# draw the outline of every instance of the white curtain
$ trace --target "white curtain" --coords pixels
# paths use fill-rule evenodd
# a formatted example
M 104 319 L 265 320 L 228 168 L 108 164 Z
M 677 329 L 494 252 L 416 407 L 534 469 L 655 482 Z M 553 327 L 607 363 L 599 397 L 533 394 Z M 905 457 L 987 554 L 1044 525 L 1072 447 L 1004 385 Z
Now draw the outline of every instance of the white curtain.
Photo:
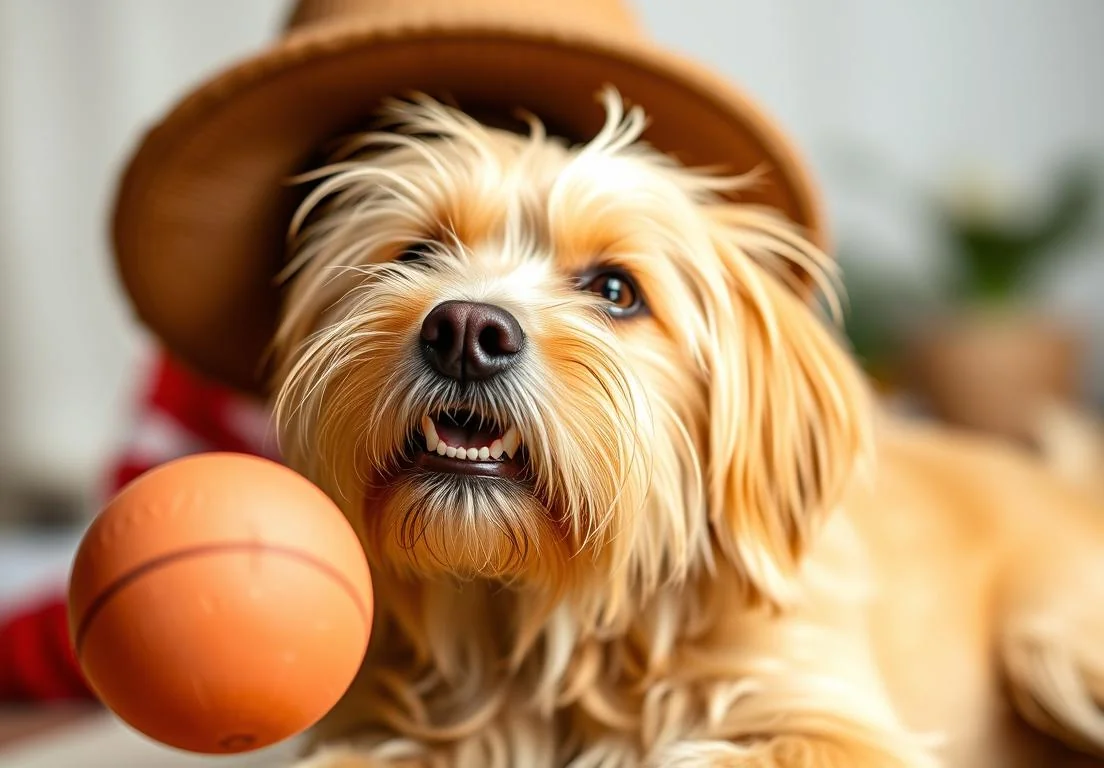
M 277 27 L 285 4 L 273 0 L 0 0 L 0 480 L 85 486 L 94 482 L 123 425 L 143 344 L 119 293 L 109 258 L 107 223 L 115 174 L 145 125 L 204 73 L 261 44 Z
M 94 480 L 123 425 L 144 343 L 128 316 L 112 272 L 106 237 L 106 221 L 115 174 L 143 127 L 202 75 L 263 44 L 277 29 L 286 9 L 283 0 L 0 0 L 0 478 L 27 477 L 82 487 Z M 960 160 L 988 166 L 1030 189 L 1069 148 L 1093 148 L 1104 155 L 1104 46 L 1104 4 L 1098 0 L 770 0 L 638 0 L 649 28 L 666 42 L 724 69 L 767 105 L 800 142 L 825 181 L 837 230 L 860 225 L 878 228 L 892 248 L 884 255 L 921 275 L 930 270 L 924 231 L 858 190 L 837 158 L 844 145 L 857 145 L 921 181 L 936 180 Z M 1098 344 L 1104 337 L 1104 257 L 1095 252 L 1061 272 L 1052 290 L 1067 309 L 1096 323 Z M 1104 389 L 1100 347 L 1095 356 L 1097 391 Z

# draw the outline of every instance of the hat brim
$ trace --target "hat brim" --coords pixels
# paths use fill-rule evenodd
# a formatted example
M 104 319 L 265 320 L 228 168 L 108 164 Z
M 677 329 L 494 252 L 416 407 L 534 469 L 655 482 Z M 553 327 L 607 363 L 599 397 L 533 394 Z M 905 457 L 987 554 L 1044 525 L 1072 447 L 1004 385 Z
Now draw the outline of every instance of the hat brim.
M 642 105 L 651 119 L 645 140 L 690 165 L 718 166 L 736 174 L 760 168 L 764 179 L 739 199 L 776 208 L 806 230 L 812 240 L 824 243 L 824 224 L 815 189 L 797 152 L 762 110 L 723 79 L 694 63 L 645 43 L 535 36 L 504 29 L 427 30 L 388 34 L 356 28 L 290 38 L 210 80 L 187 97 L 145 136 L 123 175 L 117 195 L 113 231 L 117 267 L 137 315 L 167 349 L 197 371 L 240 390 L 260 395 L 266 387 L 265 353 L 277 321 L 281 294 L 273 279 L 285 258 L 285 230 L 300 194 L 286 180 L 318 161 L 318 149 L 340 135 L 366 128 L 384 98 L 415 91 L 449 99 L 463 107 L 489 111 L 525 109 L 548 121 L 558 134 L 584 141 L 600 128 L 605 116 L 595 94 L 611 84 L 631 103 Z

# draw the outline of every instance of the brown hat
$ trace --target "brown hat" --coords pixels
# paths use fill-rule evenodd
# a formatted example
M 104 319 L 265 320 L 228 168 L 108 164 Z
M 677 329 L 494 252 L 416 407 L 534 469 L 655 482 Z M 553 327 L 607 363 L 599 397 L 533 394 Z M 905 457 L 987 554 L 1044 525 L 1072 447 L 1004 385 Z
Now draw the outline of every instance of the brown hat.
M 418 91 L 482 112 L 529 110 L 567 139 L 586 140 L 601 126 L 604 116 L 596 94 L 612 84 L 629 102 L 641 105 L 652 120 L 645 139 L 691 165 L 718 165 L 735 173 L 761 168 L 767 175 L 755 190 L 742 193 L 741 199 L 775 207 L 806 228 L 815 241 L 823 236 L 820 207 L 806 169 L 787 140 L 757 106 L 718 75 L 656 46 L 644 37 L 622 0 L 301 0 L 292 14 L 286 35 L 272 46 L 200 85 L 146 135 L 121 180 L 113 222 L 118 269 L 139 317 L 170 351 L 200 372 L 246 391 L 261 392 L 265 387 L 264 353 L 274 330 L 281 295 L 273 279 L 285 258 L 285 231 L 297 198 L 285 180 L 318 161 L 318 149 L 342 134 L 365 128 L 384 98 Z

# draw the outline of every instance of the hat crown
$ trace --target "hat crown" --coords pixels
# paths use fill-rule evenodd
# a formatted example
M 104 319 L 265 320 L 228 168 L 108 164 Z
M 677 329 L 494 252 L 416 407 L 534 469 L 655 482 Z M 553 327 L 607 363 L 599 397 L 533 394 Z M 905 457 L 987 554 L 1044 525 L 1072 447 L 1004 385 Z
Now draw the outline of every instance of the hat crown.
M 396 29 L 410 26 L 452 28 L 470 25 L 507 24 L 524 28 L 564 29 L 596 36 L 616 37 L 640 34 L 636 17 L 625 0 L 299 0 L 293 7 L 287 25 L 287 30 L 295 32 L 320 26 L 343 25 L 367 25 Z

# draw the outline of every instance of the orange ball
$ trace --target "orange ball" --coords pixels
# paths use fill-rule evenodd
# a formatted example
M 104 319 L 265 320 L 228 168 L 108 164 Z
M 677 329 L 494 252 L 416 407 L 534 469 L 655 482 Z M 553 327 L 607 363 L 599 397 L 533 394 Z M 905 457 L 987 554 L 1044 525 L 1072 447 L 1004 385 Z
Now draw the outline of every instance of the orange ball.
M 200 753 L 231 753 L 261 748 L 297 734 L 323 718 L 348 688 L 362 662 L 370 633 L 373 605 L 368 567 L 354 531 L 330 499 L 306 479 L 275 462 L 243 455 L 212 453 L 176 460 L 149 472 L 125 487 L 90 526 L 78 550 L 70 579 L 69 616 L 75 651 L 91 686 L 107 706 L 136 730 L 167 745 Z

